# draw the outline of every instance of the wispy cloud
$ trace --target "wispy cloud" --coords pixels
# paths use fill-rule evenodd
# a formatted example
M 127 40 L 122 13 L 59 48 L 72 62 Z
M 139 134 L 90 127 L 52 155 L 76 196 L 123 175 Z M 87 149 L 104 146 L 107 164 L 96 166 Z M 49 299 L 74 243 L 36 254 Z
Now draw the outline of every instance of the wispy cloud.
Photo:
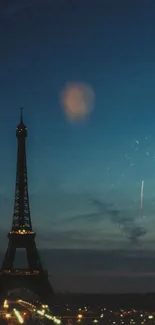
M 68 222 L 72 221 L 72 222 L 76 221 L 80 222 L 78 221 L 87 221 L 87 220 L 92 222 L 96 222 L 103 217 L 98 213 L 86 213 L 82 214 L 76 215 L 67 219 Z
M 146 235 L 147 232 L 145 228 L 138 226 L 133 227 L 130 231 L 129 229 L 129 238 L 132 242 L 137 243 L 138 243 L 139 238 L 144 237 L 142 236 Z
M 147 232 L 145 228 L 137 224 L 136 216 L 133 211 L 129 211 L 131 210 L 124 211 L 120 209 L 115 208 L 112 204 L 107 204 L 98 200 L 94 200 L 93 198 L 92 203 L 97 207 L 99 215 L 105 215 L 110 221 L 118 226 L 122 231 L 127 238 L 134 244 L 139 244 L 139 240 L 144 236 L 145 236 Z
M 122 209 L 116 207 L 111 203 L 107 203 L 103 201 L 103 202 L 97 199 L 93 199 L 92 198 L 91 203 L 93 206 L 93 211 L 95 207 L 96 212 L 92 212 L 86 213 L 76 215 L 72 217 L 67 218 L 64 222 L 68 223 L 83 222 L 87 223 L 88 221 L 92 223 L 97 223 L 103 221 L 107 219 L 113 224 L 117 226 L 121 230 L 123 235 L 133 244 L 135 245 L 139 245 L 140 243 L 140 239 L 146 235 L 147 231 L 143 226 L 138 224 L 136 216 L 133 211 L 129 210 L 120 210 Z
M 89 236 L 89 233 L 84 231 L 72 230 L 74 229 L 68 230 L 56 230 L 50 231 L 46 230 L 42 231 L 41 230 L 37 232 L 39 241 L 38 242 L 40 247 L 53 248 L 63 248 L 78 249 L 76 248 L 82 249 L 86 248 L 90 249 L 93 247 L 97 247 L 99 248 L 101 246 L 100 239 L 95 237 Z

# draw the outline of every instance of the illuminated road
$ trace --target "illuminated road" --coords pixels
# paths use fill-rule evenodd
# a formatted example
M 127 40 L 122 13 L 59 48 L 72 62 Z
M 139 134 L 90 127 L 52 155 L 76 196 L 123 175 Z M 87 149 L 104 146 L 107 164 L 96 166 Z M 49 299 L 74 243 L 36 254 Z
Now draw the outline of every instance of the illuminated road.
M 48 306 L 45 305 L 37 306 L 22 300 L 13 301 L 9 300 L 5 300 L 0 310 L 0 324 L 5 324 L 12 325 L 21 324 L 25 325 L 32 324 L 38 324 L 42 325 L 50 323 L 51 324 L 61 324 L 61 320 L 56 317 L 53 316 L 49 310 Z
M 14 301 L 12 300 L 5 300 L 3 304 L 0 309 L 0 324 L 13 325 L 21 324 L 26 325 L 50 325 L 54 324 L 61 325 L 65 324 L 69 325 L 74 324 L 92 324 L 96 323 L 103 324 L 103 313 L 99 316 L 95 318 L 91 316 L 83 314 L 80 308 L 81 313 L 76 313 L 73 315 L 68 316 L 64 315 L 60 317 L 53 315 L 51 311 L 47 305 L 35 304 L 19 299 Z

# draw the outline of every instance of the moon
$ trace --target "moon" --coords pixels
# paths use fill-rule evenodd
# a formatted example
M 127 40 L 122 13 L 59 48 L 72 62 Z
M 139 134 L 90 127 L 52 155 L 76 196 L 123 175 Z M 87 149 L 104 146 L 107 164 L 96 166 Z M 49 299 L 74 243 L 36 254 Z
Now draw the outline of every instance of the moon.
M 63 109 L 67 118 L 72 121 L 80 121 L 86 119 L 87 116 L 91 113 L 94 106 L 94 99 L 95 95 L 93 90 L 90 86 L 83 83 L 70 83 L 65 86 L 62 92 L 61 100 Z

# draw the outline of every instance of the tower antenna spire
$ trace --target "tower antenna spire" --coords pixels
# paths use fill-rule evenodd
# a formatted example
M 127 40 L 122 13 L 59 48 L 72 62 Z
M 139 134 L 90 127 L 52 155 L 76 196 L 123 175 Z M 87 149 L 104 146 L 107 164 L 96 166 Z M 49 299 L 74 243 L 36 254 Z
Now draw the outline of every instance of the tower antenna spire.
M 21 112 L 20 117 L 20 122 L 23 123 L 23 107 L 20 108 Z

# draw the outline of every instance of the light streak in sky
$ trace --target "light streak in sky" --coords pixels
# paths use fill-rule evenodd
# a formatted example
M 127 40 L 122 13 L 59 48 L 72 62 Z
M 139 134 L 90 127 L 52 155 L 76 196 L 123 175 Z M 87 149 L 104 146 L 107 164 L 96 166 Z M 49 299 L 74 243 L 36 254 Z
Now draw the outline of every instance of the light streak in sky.
M 143 200 L 144 186 L 144 182 L 142 179 L 141 189 L 140 202 L 140 208 L 141 214 L 142 216 L 143 204 Z

